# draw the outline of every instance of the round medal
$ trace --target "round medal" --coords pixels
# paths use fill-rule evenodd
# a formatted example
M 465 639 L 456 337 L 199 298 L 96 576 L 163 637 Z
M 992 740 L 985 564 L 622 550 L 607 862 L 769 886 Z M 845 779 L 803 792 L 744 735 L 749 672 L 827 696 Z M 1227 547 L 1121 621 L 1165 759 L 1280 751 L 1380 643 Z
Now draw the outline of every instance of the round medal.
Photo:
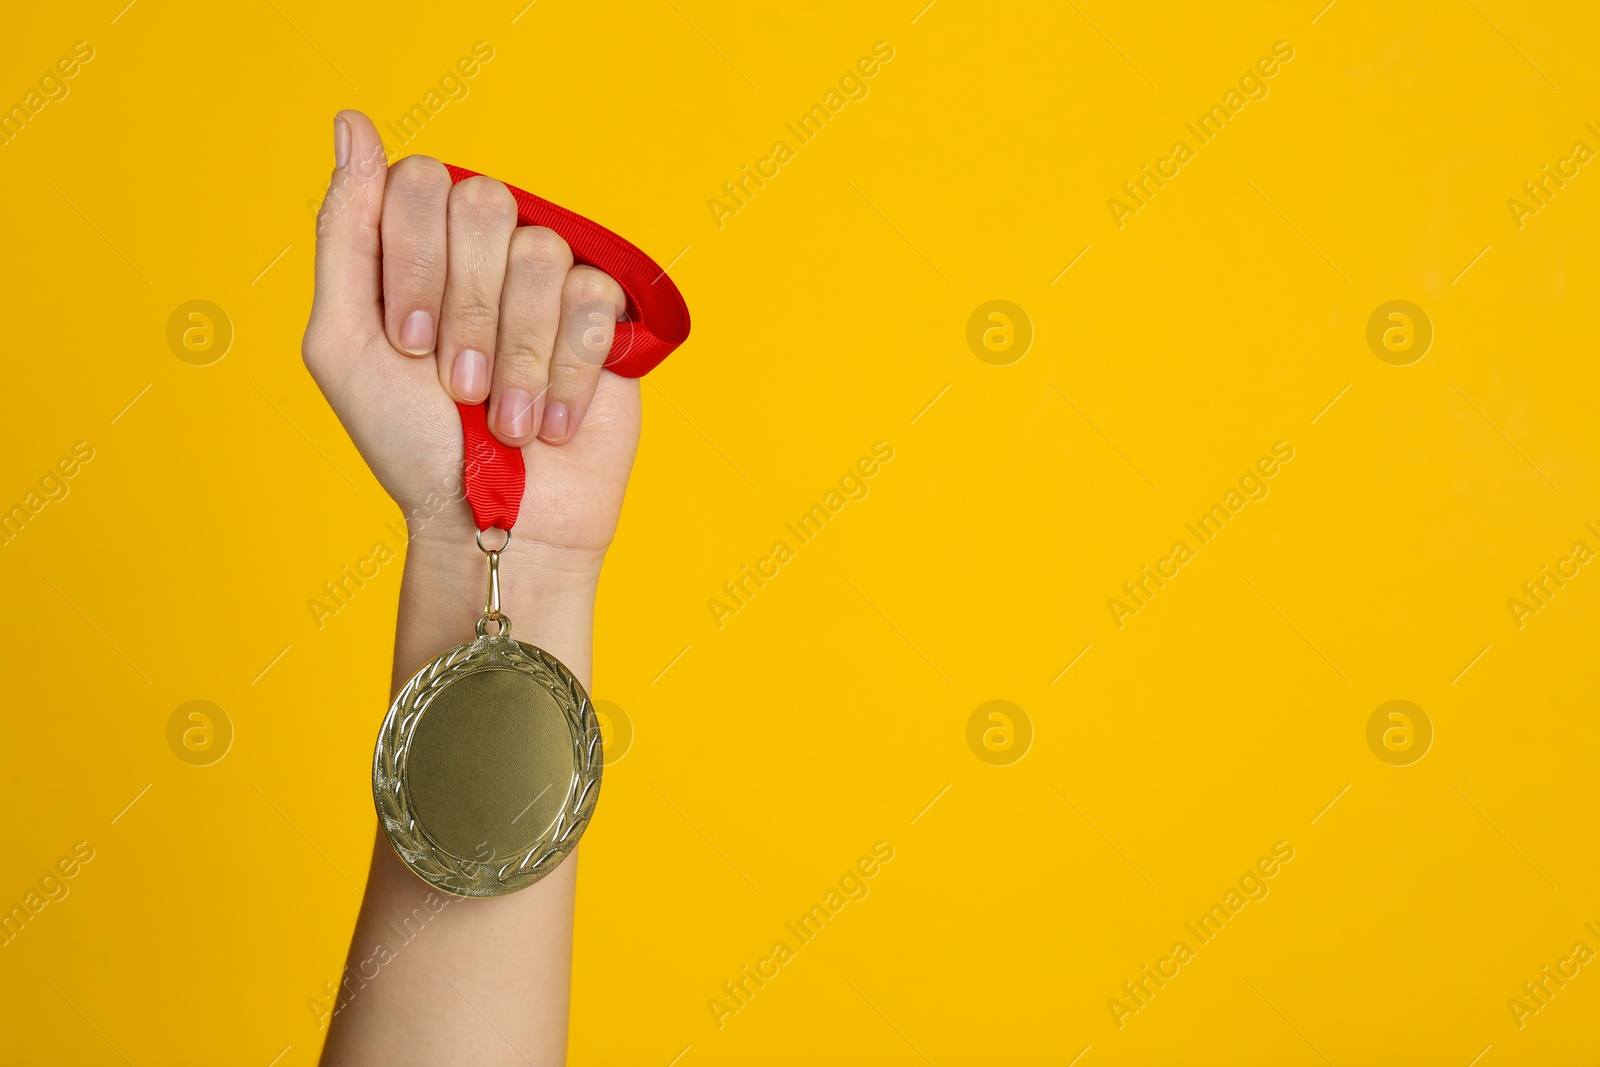
M 495 896 L 522 889 L 548 874 L 572 851 L 587 826 L 598 799 L 602 765 L 601 735 L 594 709 L 582 685 L 561 662 L 542 649 L 511 639 L 509 620 L 498 611 L 498 551 L 487 551 L 490 570 L 488 607 L 477 625 L 477 639 L 437 656 L 414 675 L 394 698 L 380 731 L 373 760 L 373 789 L 379 820 L 394 850 L 413 872 L 436 887 L 459 896 Z

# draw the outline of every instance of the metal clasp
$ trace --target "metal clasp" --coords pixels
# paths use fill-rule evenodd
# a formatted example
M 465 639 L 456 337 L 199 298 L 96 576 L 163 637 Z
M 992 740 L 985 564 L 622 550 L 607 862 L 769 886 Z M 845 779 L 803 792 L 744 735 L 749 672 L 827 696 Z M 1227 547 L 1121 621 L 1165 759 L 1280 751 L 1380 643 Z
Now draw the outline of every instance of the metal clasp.
M 484 614 L 477 622 L 476 631 L 479 636 L 489 636 L 488 626 L 491 622 L 496 624 L 496 636 L 509 636 L 510 621 L 500 610 L 499 555 L 510 544 L 511 534 L 505 530 L 505 540 L 499 548 L 493 549 L 486 547 L 483 542 L 483 530 L 477 533 L 477 543 L 488 559 L 488 579 Z

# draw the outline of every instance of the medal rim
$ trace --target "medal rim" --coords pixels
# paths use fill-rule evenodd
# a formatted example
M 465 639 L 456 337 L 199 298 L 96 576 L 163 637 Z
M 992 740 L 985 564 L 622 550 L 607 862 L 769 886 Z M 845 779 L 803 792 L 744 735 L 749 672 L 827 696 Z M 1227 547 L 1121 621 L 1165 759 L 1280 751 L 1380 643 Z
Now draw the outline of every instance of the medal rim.
M 598 798 L 604 763 L 598 721 L 587 692 L 568 668 L 549 652 L 505 635 L 483 634 L 430 660 L 411 677 L 393 700 L 380 729 L 373 756 L 373 793 L 380 824 L 394 852 L 411 871 L 435 887 L 460 897 L 483 897 L 503 895 L 523 889 L 548 875 L 571 853 L 589 824 Z M 508 670 L 543 682 L 561 708 L 572 742 L 573 770 L 561 811 L 551 829 L 516 858 L 496 864 L 456 856 L 433 841 L 417 821 L 405 781 L 406 759 L 412 737 L 436 694 L 461 677 L 488 670 Z

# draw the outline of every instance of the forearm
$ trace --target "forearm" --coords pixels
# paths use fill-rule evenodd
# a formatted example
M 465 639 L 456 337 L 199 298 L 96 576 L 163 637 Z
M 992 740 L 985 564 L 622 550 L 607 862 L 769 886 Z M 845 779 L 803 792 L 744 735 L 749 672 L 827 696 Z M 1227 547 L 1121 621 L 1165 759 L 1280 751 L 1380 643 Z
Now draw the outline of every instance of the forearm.
M 328 1065 L 456 1062 L 560 1064 L 565 1055 L 576 853 L 534 886 L 503 897 L 458 899 L 429 886 L 400 863 L 380 830 L 340 993 L 341 1008 L 332 1024 L 322 1061 Z M 516 639 L 541 647 L 565 663 L 587 689 L 592 667 L 592 623 L 599 557 L 514 541 L 500 558 L 501 604 Z M 391 693 L 398 691 L 417 669 L 439 653 L 470 640 L 484 605 L 487 560 L 468 537 L 415 538 L 408 549 L 398 619 Z

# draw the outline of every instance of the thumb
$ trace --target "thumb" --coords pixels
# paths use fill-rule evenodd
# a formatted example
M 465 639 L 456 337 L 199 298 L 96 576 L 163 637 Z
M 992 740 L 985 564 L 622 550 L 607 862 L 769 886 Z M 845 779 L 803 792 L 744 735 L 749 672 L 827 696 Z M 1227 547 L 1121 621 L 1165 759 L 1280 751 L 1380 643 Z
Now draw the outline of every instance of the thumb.
M 338 336 L 346 345 L 352 342 L 362 344 L 383 336 L 380 220 L 387 170 L 387 154 L 373 123 L 357 110 L 342 110 L 334 119 L 335 168 L 318 217 L 315 268 L 315 291 L 309 334 Z

